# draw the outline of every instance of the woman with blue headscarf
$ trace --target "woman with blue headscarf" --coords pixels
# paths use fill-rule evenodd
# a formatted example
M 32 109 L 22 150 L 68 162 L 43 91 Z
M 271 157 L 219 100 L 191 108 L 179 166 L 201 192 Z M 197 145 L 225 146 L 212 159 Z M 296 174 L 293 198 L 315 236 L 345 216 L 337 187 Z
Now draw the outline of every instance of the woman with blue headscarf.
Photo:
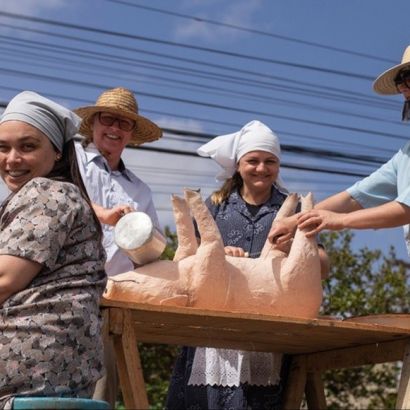
M 105 254 L 101 244 L 101 227 L 92 209 L 78 170 L 73 138 L 80 126 L 80 119 L 69 110 L 33 92 L 22 92 L 12 99 L 0 119 L 0 175 L 11 193 L 0 208 L 0 408 L 10 407 L 14 396 L 91 397 L 96 381 L 101 377 L 102 369 L 99 302 L 107 280 L 104 268 Z

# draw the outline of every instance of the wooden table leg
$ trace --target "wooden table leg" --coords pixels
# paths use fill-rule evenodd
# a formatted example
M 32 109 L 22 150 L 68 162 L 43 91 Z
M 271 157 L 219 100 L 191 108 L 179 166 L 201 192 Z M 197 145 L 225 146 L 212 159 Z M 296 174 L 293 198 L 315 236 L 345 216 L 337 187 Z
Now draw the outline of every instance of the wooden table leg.
M 410 409 L 410 342 L 406 347 L 404 352 L 402 369 L 401 374 L 398 392 L 397 402 L 396 405 L 396 409 Z
M 110 313 L 110 329 L 114 336 L 114 344 L 116 352 L 116 357 L 121 388 L 126 409 L 148 409 L 149 405 L 145 386 L 137 343 L 137 340 L 130 314 L 128 310 L 119 311 L 118 309 L 112 309 Z
M 327 408 L 326 404 L 326 400 L 324 392 L 324 385 L 321 376 L 321 372 L 315 371 L 317 372 L 308 372 L 307 375 L 306 388 L 305 390 L 307 405 L 309 409 L 314 409 L 321 410 Z
M 300 356 L 293 356 L 292 359 L 288 377 L 287 384 L 285 390 L 283 408 L 285 410 L 292 410 L 299 409 L 301 405 L 306 385 L 307 378 L 306 367 L 306 356 L 302 355 Z

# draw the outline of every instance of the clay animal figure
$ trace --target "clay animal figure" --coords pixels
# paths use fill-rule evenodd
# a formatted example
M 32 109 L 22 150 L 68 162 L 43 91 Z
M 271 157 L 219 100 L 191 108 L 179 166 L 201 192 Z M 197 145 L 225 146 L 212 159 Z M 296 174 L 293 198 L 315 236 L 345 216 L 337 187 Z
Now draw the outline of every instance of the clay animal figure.
M 225 256 L 223 243 L 218 229 L 199 193 L 187 190 L 184 199 L 173 195 L 172 200 L 178 239 L 178 247 L 173 261 L 159 260 L 139 267 L 134 271 L 128 272 L 109 278 L 104 298 L 141 303 L 190 307 L 203 309 L 312 318 L 317 316 L 322 299 L 320 264 L 316 241 L 312 238 L 306 238 L 303 232 L 297 230 L 288 255 L 277 249 L 267 240 L 259 259 Z M 294 213 L 298 201 L 297 194 L 290 194 L 277 214 L 277 219 Z M 312 195 L 301 198 L 302 210 L 312 209 L 313 204 Z M 199 246 L 195 234 L 192 216 L 196 221 L 201 238 Z

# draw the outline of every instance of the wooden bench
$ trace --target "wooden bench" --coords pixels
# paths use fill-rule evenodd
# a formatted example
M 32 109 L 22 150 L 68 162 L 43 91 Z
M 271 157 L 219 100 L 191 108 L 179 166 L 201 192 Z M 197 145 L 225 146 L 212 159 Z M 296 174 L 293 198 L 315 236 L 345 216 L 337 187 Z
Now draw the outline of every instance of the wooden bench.
M 328 318 L 304 319 L 200 310 L 192 308 L 179 308 L 103 300 L 103 306 L 109 318 L 110 332 L 114 340 L 121 387 L 126 408 L 131 409 L 148 409 L 148 403 L 138 350 L 137 342 L 173 344 L 189 346 L 204 346 L 259 351 L 280 351 L 293 355 L 289 381 L 285 396 L 285 409 L 299 408 L 305 393 L 309 409 L 326 409 L 324 389 L 321 379 L 321 373 L 328 369 L 356 367 L 361 365 L 403 360 L 403 365 L 398 390 L 397 409 L 410 409 L 410 326 L 395 326 L 337 320 Z M 402 319 L 410 323 L 410 314 Z

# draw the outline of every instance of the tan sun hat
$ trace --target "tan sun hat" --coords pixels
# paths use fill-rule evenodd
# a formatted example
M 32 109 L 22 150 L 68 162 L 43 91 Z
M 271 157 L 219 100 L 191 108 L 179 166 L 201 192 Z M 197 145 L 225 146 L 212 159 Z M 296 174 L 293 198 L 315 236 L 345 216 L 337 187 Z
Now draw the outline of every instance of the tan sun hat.
M 94 114 L 101 112 L 108 112 L 122 116 L 136 121 L 136 128 L 133 130 L 130 145 L 139 145 L 148 142 L 158 140 L 162 135 L 162 130 L 156 124 L 144 117 L 138 114 L 138 105 L 135 96 L 130 90 L 120 87 L 104 91 L 98 98 L 94 106 L 79 107 L 73 111 L 82 118 L 82 121 L 79 133 L 87 137 L 92 138 L 93 133 L 92 129 Z
M 403 68 L 408 67 L 410 70 L 410 46 L 408 46 L 405 51 L 402 58 L 401 64 L 394 66 L 387 70 L 377 77 L 373 84 L 374 91 L 380 94 L 387 95 L 400 94 L 394 82 L 394 80 L 397 75 Z

